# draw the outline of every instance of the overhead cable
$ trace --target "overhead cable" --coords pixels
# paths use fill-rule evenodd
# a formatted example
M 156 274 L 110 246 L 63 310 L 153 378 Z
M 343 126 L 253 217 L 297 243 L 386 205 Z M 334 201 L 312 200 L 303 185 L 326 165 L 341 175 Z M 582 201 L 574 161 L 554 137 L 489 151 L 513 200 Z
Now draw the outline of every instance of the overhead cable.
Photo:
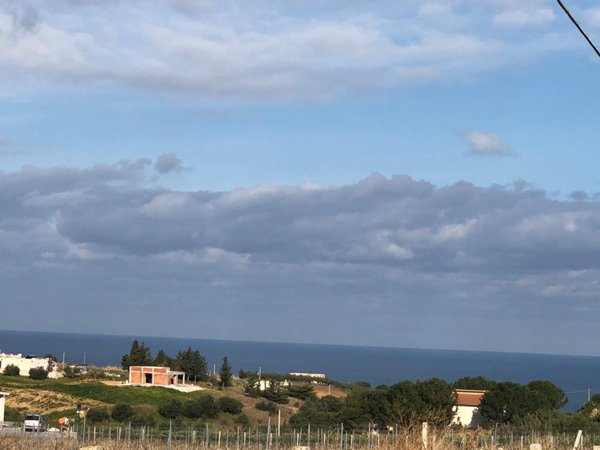
M 597 55 L 599 58 L 600 56 L 600 52 L 593 42 L 579 24 L 564 4 L 562 0 L 557 0 L 558 3 L 563 10 L 579 31 L 584 37 L 593 49 Z

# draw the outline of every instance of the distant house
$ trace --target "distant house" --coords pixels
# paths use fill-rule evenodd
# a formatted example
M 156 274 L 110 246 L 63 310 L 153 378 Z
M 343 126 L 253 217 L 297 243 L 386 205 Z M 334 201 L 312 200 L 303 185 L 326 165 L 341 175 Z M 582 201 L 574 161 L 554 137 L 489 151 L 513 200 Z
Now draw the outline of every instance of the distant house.
M 325 379 L 326 375 L 323 373 L 314 373 L 294 372 L 290 372 L 289 375 L 294 376 L 301 377 L 314 378 Z
M 486 392 L 485 390 L 476 390 L 458 389 L 455 391 L 457 396 L 456 405 L 454 409 L 454 415 L 452 423 L 471 428 L 475 428 L 480 425 L 482 419 L 479 408 L 483 397 Z
M 167 386 L 178 385 L 185 385 L 185 373 L 180 371 L 172 371 L 169 367 L 147 366 L 131 366 L 129 369 L 129 384 L 142 385 Z
M 56 365 L 51 362 L 48 358 L 39 358 L 34 355 L 28 355 L 24 356 L 21 354 L 0 353 L 0 374 L 8 365 L 13 365 L 19 368 L 21 376 L 29 376 L 29 371 L 34 368 L 43 368 L 44 370 L 49 371 L 49 376 L 52 377 L 53 372 L 58 372 Z

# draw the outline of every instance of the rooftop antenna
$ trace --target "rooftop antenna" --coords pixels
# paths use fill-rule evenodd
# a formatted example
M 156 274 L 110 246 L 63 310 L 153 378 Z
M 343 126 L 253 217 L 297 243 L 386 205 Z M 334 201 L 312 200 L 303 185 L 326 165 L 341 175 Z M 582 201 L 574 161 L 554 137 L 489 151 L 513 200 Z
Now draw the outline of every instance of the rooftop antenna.
M 563 10 L 579 31 L 587 41 L 593 49 L 598 57 L 600 57 L 600 52 L 598 49 L 579 24 L 564 4 L 562 0 L 557 0 L 558 3 Z

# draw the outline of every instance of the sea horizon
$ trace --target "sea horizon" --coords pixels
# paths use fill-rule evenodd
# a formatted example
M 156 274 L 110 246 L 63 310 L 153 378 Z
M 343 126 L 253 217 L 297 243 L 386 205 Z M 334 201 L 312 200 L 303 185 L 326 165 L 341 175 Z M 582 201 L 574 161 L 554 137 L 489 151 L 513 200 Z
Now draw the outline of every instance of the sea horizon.
M 333 343 L 290 341 L 270 340 L 238 339 L 202 337 L 178 336 L 144 335 L 113 333 L 88 332 L 33 330 L 23 330 L 12 329 L 8 330 L 0 330 L 0 333 L 34 333 L 58 335 L 82 335 L 87 336 L 132 338 L 141 341 L 147 338 L 154 339 L 202 340 L 222 342 L 241 343 L 302 345 L 333 347 L 343 347 L 360 348 L 408 350 L 431 351 L 466 352 L 471 353 L 486 353 L 551 356 L 578 357 L 600 358 L 600 354 L 568 353 L 561 353 L 526 351 L 497 350 L 456 348 L 432 347 L 419 347 L 365 344 L 351 344 Z M 4 350 L 0 347 L 0 352 Z
M 405 348 L 327 344 L 293 343 L 145 336 L 109 335 L 99 334 L 6 330 L 0 332 L 0 350 L 5 352 L 44 355 L 49 353 L 60 359 L 65 352 L 67 362 L 100 366 L 119 366 L 123 355 L 129 353 L 133 339 L 144 341 L 154 356 L 160 349 L 172 356 L 189 346 L 199 351 L 206 358 L 208 371 L 219 368 L 225 355 L 236 374 L 240 369 L 276 373 L 304 372 L 323 373 L 330 379 L 350 383 L 365 381 L 373 385 L 391 385 L 404 380 L 439 378 L 452 382 L 466 376 L 484 376 L 495 381 L 509 381 L 525 384 L 534 380 L 549 380 L 563 389 L 569 398 L 565 411 L 576 411 L 587 399 L 588 388 L 592 394 L 600 392 L 600 382 L 596 376 L 600 371 L 600 357 L 584 355 L 562 355 L 461 350 Z

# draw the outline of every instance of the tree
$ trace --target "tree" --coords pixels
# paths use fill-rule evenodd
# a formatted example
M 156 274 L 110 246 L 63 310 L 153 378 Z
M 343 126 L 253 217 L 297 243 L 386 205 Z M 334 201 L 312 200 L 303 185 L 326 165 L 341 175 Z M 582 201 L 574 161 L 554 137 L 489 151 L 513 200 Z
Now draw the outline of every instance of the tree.
M 46 379 L 48 375 L 48 371 L 41 367 L 36 367 L 38 368 L 34 368 L 30 369 L 29 373 L 29 377 L 32 379 L 37 380 L 41 380 Z
M 424 404 L 426 405 L 427 420 L 437 426 L 444 426 L 449 424 L 453 417 L 453 411 L 456 401 L 456 395 L 452 386 L 445 381 L 438 378 L 434 378 L 424 381 L 417 381 L 415 385 Z
M 124 422 L 131 419 L 135 413 L 133 409 L 129 404 L 123 403 L 117 403 L 113 408 L 111 413 L 111 417 L 116 421 L 120 422 Z
M 543 405 L 543 409 L 554 411 L 557 411 L 569 401 L 564 392 L 564 391 L 549 381 L 541 380 L 533 380 L 526 387 L 531 391 L 541 396 L 541 402 Z
M 132 366 L 148 366 L 153 364 L 153 360 L 151 356 L 150 348 L 146 347 L 143 341 L 139 344 L 137 340 L 134 340 L 129 354 L 124 354 L 122 357 L 122 366 L 124 370 L 128 370 Z
M 482 376 L 478 376 L 474 377 L 463 377 L 452 384 L 455 389 L 461 389 L 484 390 L 489 390 L 494 387 L 497 383 L 496 381 L 488 379 Z
M 200 354 L 198 350 L 192 350 L 190 346 L 185 352 L 178 352 L 175 362 L 175 365 L 178 370 L 185 372 L 187 379 L 197 381 L 205 381 L 209 378 L 206 372 L 206 359 Z
M 316 399 L 316 395 L 313 386 L 309 384 L 301 384 L 299 385 L 291 385 L 287 387 L 287 394 L 292 397 L 302 400 L 312 400 Z
M 6 366 L 3 372 L 4 375 L 11 376 L 16 376 L 20 375 L 20 369 L 18 366 L 11 364 L 10 364 Z
M 153 363 L 155 366 L 166 367 L 172 367 L 174 364 L 174 360 L 162 349 L 158 351 L 156 358 L 155 358 Z
M 232 376 L 233 376 L 231 367 L 229 364 L 227 356 L 223 357 L 223 362 L 221 366 L 219 374 L 221 383 L 224 387 L 227 387 L 232 385 Z
M 537 380 L 525 386 L 509 382 L 499 383 L 485 394 L 481 402 L 480 410 L 485 424 L 509 424 L 523 419 L 527 416 L 535 416 L 556 411 L 565 404 L 566 398 L 563 391 L 550 382 Z

